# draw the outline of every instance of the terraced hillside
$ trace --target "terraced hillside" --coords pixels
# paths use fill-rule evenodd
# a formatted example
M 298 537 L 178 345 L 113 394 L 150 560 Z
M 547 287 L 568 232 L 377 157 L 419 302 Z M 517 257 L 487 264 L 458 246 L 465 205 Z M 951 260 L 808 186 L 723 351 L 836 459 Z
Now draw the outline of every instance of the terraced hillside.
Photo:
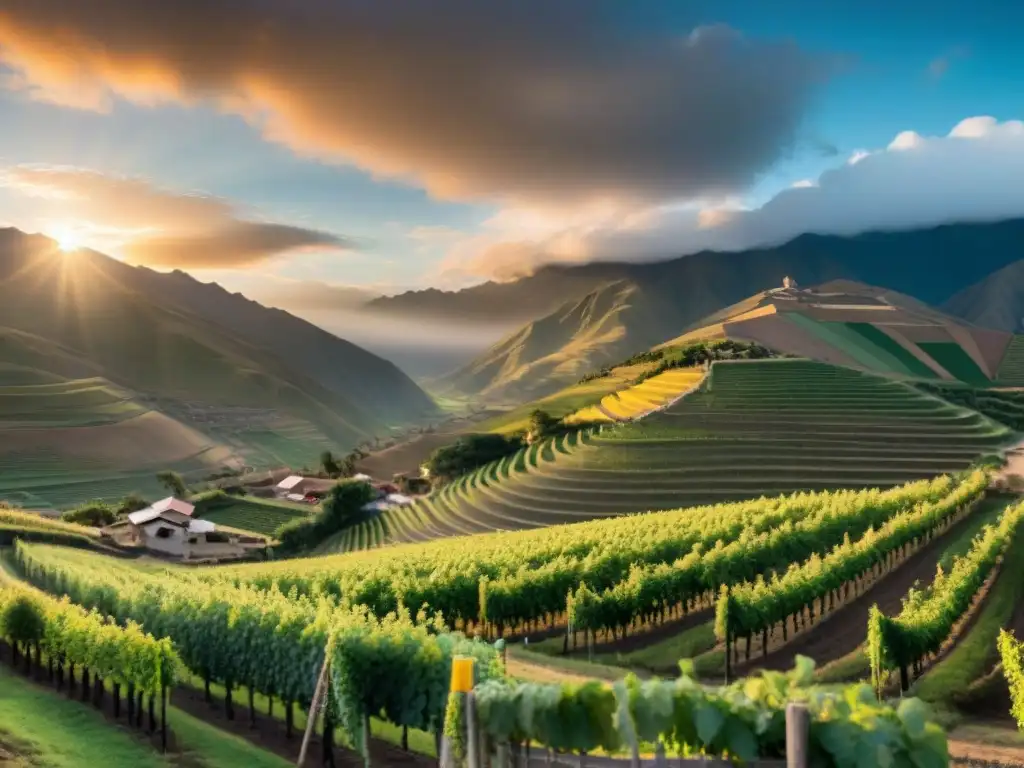
M 32 508 L 61 507 L 92 498 L 118 498 L 133 491 L 151 495 L 163 492 L 154 475 L 165 468 L 200 475 L 234 460 L 229 448 L 161 412 L 149 408 L 128 391 L 100 377 L 58 381 L 21 375 L 7 381 L 45 381 L 41 383 L 18 383 L 0 387 L 0 498 Z
M 947 403 L 898 382 L 813 361 L 788 359 L 750 362 L 717 362 L 701 390 L 638 422 L 607 427 L 593 433 L 564 436 L 478 470 L 410 508 L 389 511 L 382 521 L 392 541 L 410 541 L 493 530 L 526 528 L 661 509 L 665 509 L 806 490 L 887 486 L 966 468 L 978 455 L 997 449 L 1012 439 L 1013 432 L 976 412 Z

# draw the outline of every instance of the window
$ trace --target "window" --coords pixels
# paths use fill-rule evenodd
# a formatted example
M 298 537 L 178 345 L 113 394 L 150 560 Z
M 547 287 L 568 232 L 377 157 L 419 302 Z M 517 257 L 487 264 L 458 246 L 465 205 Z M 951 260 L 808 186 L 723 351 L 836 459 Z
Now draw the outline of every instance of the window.
M 165 539 L 171 538 L 173 531 L 173 529 L 165 527 L 161 527 L 156 531 L 155 536 L 156 538 Z

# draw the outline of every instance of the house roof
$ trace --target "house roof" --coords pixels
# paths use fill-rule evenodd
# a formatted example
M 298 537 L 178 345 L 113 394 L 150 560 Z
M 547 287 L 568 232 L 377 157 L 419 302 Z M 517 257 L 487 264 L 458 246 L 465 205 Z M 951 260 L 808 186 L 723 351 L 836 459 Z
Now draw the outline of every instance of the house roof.
M 291 490 L 300 484 L 305 479 L 300 475 L 291 475 L 282 480 L 277 484 L 277 488 L 284 490 Z
M 189 522 L 188 529 L 188 533 L 205 533 L 212 532 L 216 530 L 215 524 L 209 521 L 197 519 L 194 519 Z
M 393 493 L 386 496 L 386 501 L 398 505 L 408 505 L 414 502 L 413 498 L 397 493 Z
M 171 496 L 157 502 L 144 509 L 129 514 L 128 519 L 132 524 L 140 525 L 160 517 L 164 512 L 172 512 L 191 517 L 196 507 L 188 502 Z

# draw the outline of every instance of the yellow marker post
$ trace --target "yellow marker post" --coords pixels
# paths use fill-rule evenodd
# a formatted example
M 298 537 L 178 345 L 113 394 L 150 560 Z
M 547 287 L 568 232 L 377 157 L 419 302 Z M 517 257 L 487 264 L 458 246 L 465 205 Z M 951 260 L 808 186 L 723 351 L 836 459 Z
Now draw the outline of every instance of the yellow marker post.
M 456 656 L 453 658 L 451 682 L 450 688 L 451 692 L 468 693 L 472 691 L 474 683 L 474 658 L 463 656 Z

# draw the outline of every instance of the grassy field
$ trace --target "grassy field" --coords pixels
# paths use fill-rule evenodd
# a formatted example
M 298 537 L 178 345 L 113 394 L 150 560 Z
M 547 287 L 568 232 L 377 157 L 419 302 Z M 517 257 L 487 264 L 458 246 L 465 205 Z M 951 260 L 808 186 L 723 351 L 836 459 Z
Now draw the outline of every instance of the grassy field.
M 314 505 L 293 503 L 247 496 L 236 496 L 225 494 L 208 494 L 197 498 L 195 516 L 219 525 L 267 536 L 271 536 L 284 523 L 313 514 L 317 509 Z
M 174 764 L 162 757 L 133 733 L 109 724 L 100 713 L 79 702 L 37 687 L 14 674 L 7 667 L 0 667 L 0 764 L 14 768 L 91 768 L 98 765 L 107 768 L 165 768 Z M 3 752 L 13 754 L 10 762 L 4 758 Z
M 608 427 L 588 437 L 564 436 L 552 445 L 534 447 L 512 459 L 492 464 L 461 478 L 411 508 L 385 514 L 385 525 L 394 541 L 417 541 L 439 536 L 535 527 L 651 510 L 676 508 L 802 490 L 891 486 L 914 479 L 958 471 L 982 454 L 998 449 L 1013 439 L 1013 432 L 983 416 L 925 394 L 903 383 L 805 360 L 772 360 L 736 363 L 716 363 L 705 386 L 671 406 L 637 422 Z

